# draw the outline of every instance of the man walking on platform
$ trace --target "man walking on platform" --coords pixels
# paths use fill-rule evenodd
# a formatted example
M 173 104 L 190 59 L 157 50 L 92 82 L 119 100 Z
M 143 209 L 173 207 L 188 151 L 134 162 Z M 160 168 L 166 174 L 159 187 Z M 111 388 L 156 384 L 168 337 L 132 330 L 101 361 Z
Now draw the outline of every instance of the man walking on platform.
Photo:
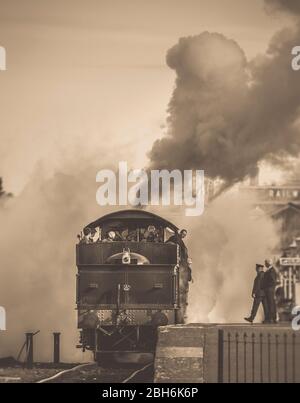
M 273 263 L 271 259 L 266 259 L 265 264 L 267 270 L 264 275 L 262 287 L 265 294 L 268 308 L 268 312 L 269 314 L 267 318 L 266 319 L 266 323 L 277 323 L 277 313 L 275 297 L 275 290 L 277 282 L 277 275 L 276 271 L 273 266 Z
M 265 293 L 262 287 L 263 287 L 264 273 L 264 266 L 260 264 L 256 264 L 256 269 L 257 275 L 254 281 L 254 283 L 252 293 L 252 297 L 254 298 L 253 305 L 250 317 L 243 318 L 248 322 L 251 323 L 254 321 L 258 311 L 260 304 L 262 304 L 264 309 L 265 321 L 268 320 L 269 315 L 267 303 Z

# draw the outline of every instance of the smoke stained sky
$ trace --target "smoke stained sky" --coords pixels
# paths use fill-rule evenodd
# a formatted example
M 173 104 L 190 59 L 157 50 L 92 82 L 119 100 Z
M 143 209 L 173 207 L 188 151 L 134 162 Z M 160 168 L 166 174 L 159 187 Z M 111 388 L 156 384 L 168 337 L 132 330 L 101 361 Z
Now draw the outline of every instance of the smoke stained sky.
M 7 51 L 8 70 L 0 75 L 0 128 L 1 132 L 0 173 L 5 179 L 6 188 L 18 194 L 28 181 L 37 162 L 42 160 L 49 175 L 65 168 L 65 160 L 74 158 L 79 147 L 82 157 L 94 159 L 101 158 L 101 142 L 109 136 L 111 145 L 125 148 L 128 143 L 132 144 L 139 159 L 135 162 L 141 165 L 145 162 L 145 152 L 150 149 L 152 143 L 161 133 L 161 125 L 165 119 L 166 109 L 174 84 L 174 72 L 165 65 L 165 52 L 176 43 L 179 37 L 198 34 L 205 30 L 220 32 L 238 42 L 249 58 L 260 52 L 264 52 L 273 33 L 286 23 L 282 16 L 268 16 L 264 11 L 262 1 L 228 0 L 157 0 L 153 1 L 143 0 L 86 0 L 57 0 L 40 2 L 36 0 L 0 0 L 0 45 L 5 46 Z

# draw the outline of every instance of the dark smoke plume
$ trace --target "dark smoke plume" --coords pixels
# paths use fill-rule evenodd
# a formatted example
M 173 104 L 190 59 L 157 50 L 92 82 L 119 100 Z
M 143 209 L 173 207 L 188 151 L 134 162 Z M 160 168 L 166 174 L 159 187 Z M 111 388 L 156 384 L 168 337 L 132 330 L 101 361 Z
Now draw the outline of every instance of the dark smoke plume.
M 248 62 L 245 55 L 238 44 L 220 34 L 205 32 L 197 36 L 183 38 L 167 52 L 167 65 L 176 71 L 176 85 L 168 109 L 168 130 L 163 138 L 155 142 L 150 153 L 152 167 L 191 169 L 204 169 L 207 176 L 213 178 L 220 177 L 228 186 L 254 173 L 259 162 L 263 160 L 280 163 L 288 156 L 297 156 L 300 151 L 299 112 L 300 100 L 300 73 L 293 71 L 291 64 L 292 58 L 291 51 L 293 47 L 300 44 L 300 28 L 298 24 L 293 24 L 292 28 L 285 29 L 276 34 L 271 41 L 266 54 Z M 287 10 L 297 12 L 300 6 L 294 6 L 294 2 L 267 1 L 266 6 L 286 5 Z
M 267 11 L 284 11 L 289 12 L 293 14 L 300 14 L 300 2 L 297 0 L 265 0 L 265 6 Z

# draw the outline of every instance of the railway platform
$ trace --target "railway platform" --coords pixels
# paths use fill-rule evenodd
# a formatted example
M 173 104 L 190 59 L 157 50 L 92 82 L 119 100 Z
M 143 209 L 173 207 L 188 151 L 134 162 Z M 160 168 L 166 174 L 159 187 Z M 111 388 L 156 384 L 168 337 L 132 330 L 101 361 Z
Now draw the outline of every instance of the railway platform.
M 189 324 L 185 325 L 160 327 L 158 331 L 158 340 L 155 357 L 154 382 L 159 383 L 300 383 L 300 332 L 293 331 L 292 326 L 288 323 L 276 325 L 210 324 Z

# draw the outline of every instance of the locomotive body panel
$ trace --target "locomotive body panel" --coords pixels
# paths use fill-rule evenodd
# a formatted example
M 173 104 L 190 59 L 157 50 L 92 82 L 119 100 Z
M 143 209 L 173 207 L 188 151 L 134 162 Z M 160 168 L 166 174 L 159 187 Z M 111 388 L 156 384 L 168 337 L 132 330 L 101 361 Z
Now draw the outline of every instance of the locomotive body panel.
M 145 308 L 174 308 L 174 266 L 166 265 L 132 265 L 128 266 L 108 265 L 96 265 L 91 268 L 90 266 L 81 266 L 78 278 L 78 292 L 77 303 L 80 308 L 124 309 Z
M 103 243 L 81 244 L 77 245 L 76 251 L 77 259 L 77 266 L 84 265 L 92 265 L 94 264 L 101 265 L 106 263 L 110 256 L 114 255 L 121 252 L 125 249 L 130 249 L 131 252 L 139 254 L 146 257 L 151 264 L 170 264 L 177 265 L 177 246 L 172 244 L 160 243 L 134 242 L 115 241 L 110 243 Z

